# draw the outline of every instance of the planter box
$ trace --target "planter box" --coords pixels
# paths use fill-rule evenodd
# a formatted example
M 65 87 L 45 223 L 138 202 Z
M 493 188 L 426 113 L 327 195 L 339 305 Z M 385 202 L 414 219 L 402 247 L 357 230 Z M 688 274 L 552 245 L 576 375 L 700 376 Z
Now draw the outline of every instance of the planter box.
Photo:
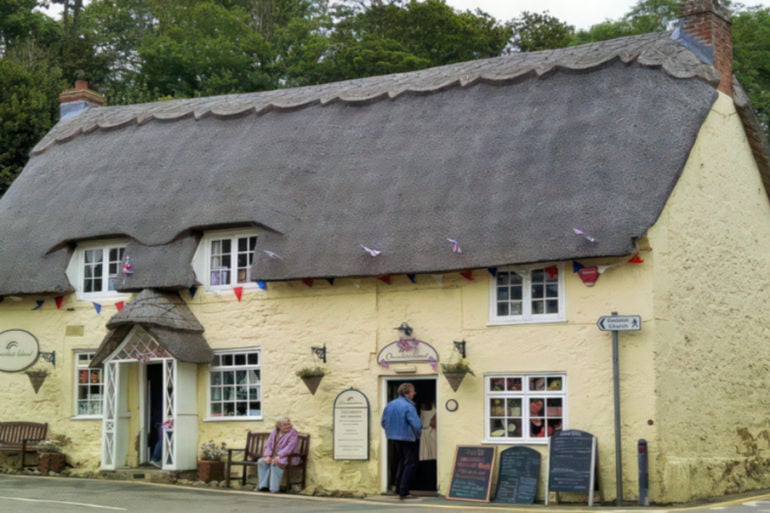
M 61 473 L 64 469 L 66 465 L 66 456 L 62 453 L 44 452 L 39 454 L 38 465 L 38 469 L 41 474 L 46 475 L 50 472 Z
M 199 481 L 207 482 L 216 481 L 223 481 L 225 477 L 225 461 L 198 460 L 197 465 L 197 477 Z

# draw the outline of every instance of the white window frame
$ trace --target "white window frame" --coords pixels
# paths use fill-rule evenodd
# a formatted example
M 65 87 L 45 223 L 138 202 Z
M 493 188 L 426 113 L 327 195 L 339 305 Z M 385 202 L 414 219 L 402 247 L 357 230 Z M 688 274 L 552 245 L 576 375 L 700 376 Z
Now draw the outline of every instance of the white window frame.
M 257 283 L 250 278 L 250 268 L 257 251 L 256 245 L 251 255 L 251 262 L 246 268 L 246 281 L 237 282 L 238 268 L 238 240 L 253 237 L 257 239 L 256 244 L 259 245 L 259 238 L 257 232 L 253 230 L 239 230 L 207 231 L 201 239 L 193 259 L 193 265 L 197 281 L 203 284 L 209 290 L 230 290 L 238 285 L 245 289 L 258 289 Z M 229 239 L 231 247 L 230 255 L 231 261 L 229 268 L 230 283 L 223 284 L 219 283 L 213 284 L 211 279 L 212 273 L 217 271 L 212 268 L 212 243 L 215 241 Z M 234 284 L 232 277 L 237 278 Z
M 539 373 L 497 373 L 485 375 L 484 382 L 485 397 L 484 416 L 484 423 L 485 443 L 496 444 L 547 444 L 549 439 L 548 430 L 548 425 L 557 425 L 560 419 L 561 431 L 568 428 L 567 381 L 565 372 L 541 372 Z M 521 414 L 521 423 L 515 428 L 522 430 L 522 437 L 502 436 L 492 436 L 492 428 L 493 420 L 497 420 L 503 417 L 502 423 L 506 427 L 510 421 L 515 421 L 516 417 L 509 417 L 510 413 L 506 399 L 520 399 Z M 543 418 L 544 436 L 532 436 L 530 429 L 530 417 L 538 419 Z M 535 416 L 530 414 L 529 399 L 546 399 L 541 414 Z M 511 380 L 520 380 L 522 390 L 506 390 Z M 540 379 L 544 379 L 545 389 L 536 390 L 530 385 Z M 548 385 L 559 379 L 561 386 L 559 390 L 549 390 Z M 502 401 L 503 412 L 491 410 L 496 407 L 492 405 L 493 401 Z M 548 405 L 549 400 L 561 400 L 560 411 L 552 409 L 557 405 Z M 503 380 L 503 390 L 492 390 L 492 383 L 498 383 Z
M 74 417 L 78 419 L 101 419 L 103 415 L 104 379 L 104 373 L 103 369 L 95 367 L 90 367 L 90 363 L 97 352 L 93 350 L 74 350 L 73 366 L 74 372 L 74 384 L 73 388 L 74 392 Z M 84 389 L 86 397 L 82 400 L 79 393 Z M 92 381 L 95 372 L 98 377 L 98 381 Z
M 214 360 L 209 366 L 207 385 L 207 420 L 217 421 L 244 420 L 263 420 L 262 373 L 261 365 L 262 361 L 261 348 L 246 348 L 238 349 L 215 351 Z M 232 402 L 233 410 L 237 409 L 239 403 L 245 403 L 247 415 L 230 414 L 227 407 Z M 253 410 L 249 408 L 251 401 L 259 401 L 259 410 Z M 249 396 L 250 388 L 256 388 L 256 400 Z M 254 378 L 250 372 L 255 370 L 258 374 L 256 385 L 251 382 Z M 256 363 L 249 363 L 249 355 L 256 355 Z M 231 381 L 226 378 L 227 373 L 233 373 Z M 242 364 L 235 363 L 240 357 L 244 358 Z M 232 359 L 232 364 L 228 365 L 227 359 Z M 221 373 L 220 378 L 216 377 L 216 373 Z M 239 395 L 245 393 L 245 398 Z M 245 381 L 240 384 L 241 378 Z
M 109 285 L 110 280 L 109 267 L 110 263 L 109 258 L 110 251 L 114 249 L 123 249 L 123 255 L 125 259 L 125 251 L 128 241 L 119 239 L 113 240 L 97 241 L 78 244 L 66 272 L 68 278 L 75 288 L 77 298 L 83 300 L 113 298 L 117 299 L 128 297 L 128 293 L 121 293 L 116 290 L 110 290 Z M 102 286 L 100 291 L 86 292 L 84 288 L 86 257 L 86 251 L 102 250 Z M 118 263 L 116 282 L 122 280 L 123 258 Z
M 490 276 L 489 313 L 489 325 L 501 325 L 558 322 L 565 322 L 565 290 L 564 267 L 563 262 L 553 264 L 544 264 L 525 266 L 500 268 L 495 276 Z M 544 271 L 551 267 L 556 267 L 557 271 L 558 300 L 558 312 L 539 314 L 532 312 L 532 274 L 536 271 Z M 514 272 L 522 276 L 522 315 L 498 315 L 498 277 L 500 273 L 509 273 Z

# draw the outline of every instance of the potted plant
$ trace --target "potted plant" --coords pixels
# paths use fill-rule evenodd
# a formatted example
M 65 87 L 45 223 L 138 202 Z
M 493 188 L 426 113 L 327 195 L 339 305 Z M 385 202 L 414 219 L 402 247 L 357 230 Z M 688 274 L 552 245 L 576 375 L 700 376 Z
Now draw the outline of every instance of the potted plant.
M 452 363 L 441 363 L 441 371 L 454 391 L 456 392 L 464 378 L 466 374 L 475 375 L 469 365 L 468 361 L 464 359 L 460 359 L 459 361 Z
M 320 367 L 306 367 L 297 371 L 296 374 L 305 384 L 311 393 L 314 395 L 322 379 L 325 375 L 325 371 Z
M 212 440 L 201 445 L 201 452 L 202 456 L 197 463 L 197 477 L 199 481 L 207 482 L 224 480 L 225 468 L 225 463 L 223 459 L 227 452 L 226 444 L 223 442 L 218 445 Z
M 38 458 L 38 469 L 41 474 L 47 475 L 51 472 L 56 473 L 61 473 L 64 469 L 66 465 L 66 456 L 62 452 L 63 447 L 69 444 L 72 441 L 67 437 L 63 435 L 58 435 L 39 442 L 37 446 Z

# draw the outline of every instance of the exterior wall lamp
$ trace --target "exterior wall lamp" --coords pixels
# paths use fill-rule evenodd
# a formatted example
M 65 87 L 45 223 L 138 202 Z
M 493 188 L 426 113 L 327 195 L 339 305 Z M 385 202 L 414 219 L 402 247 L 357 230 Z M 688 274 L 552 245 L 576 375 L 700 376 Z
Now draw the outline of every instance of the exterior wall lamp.
M 314 355 L 320 358 L 323 362 L 325 365 L 327 362 L 327 351 L 325 343 L 322 347 L 315 346 L 311 346 L 311 350 Z

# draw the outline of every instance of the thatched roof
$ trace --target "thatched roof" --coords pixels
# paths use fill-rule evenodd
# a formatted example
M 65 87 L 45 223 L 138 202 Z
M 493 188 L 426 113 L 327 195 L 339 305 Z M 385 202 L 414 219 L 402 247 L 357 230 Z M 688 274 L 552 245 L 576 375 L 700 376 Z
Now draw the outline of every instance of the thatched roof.
M 64 274 L 72 242 L 117 235 L 133 239 L 130 254 L 136 270 L 125 289 L 189 287 L 195 280 L 189 263 L 201 231 L 213 227 L 253 225 L 260 236 L 254 279 L 279 280 L 308 277 L 371 276 L 390 273 L 437 272 L 511 264 L 627 254 L 657 218 L 681 172 L 700 127 L 716 97 L 717 72 L 666 34 L 650 34 L 578 47 L 474 61 L 420 71 L 295 89 L 95 109 L 59 123 L 37 146 L 25 170 L 0 203 L 0 235 L 0 294 L 58 292 L 72 290 Z M 452 253 L 447 238 L 457 239 L 464 253 Z M 574 235 L 575 227 L 593 236 L 595 243 Z M 383 251 L 379 257 L 370 257 L 361 246 Z M 262 250 L 274 252 L 283 259 L 270 259 Z
M 204 328 L 176 292 L 163 292 L 156 290 L 146 289 L 141 292 L 120 311 L 111 318 L 107 325 L 109 331 L 103 340 L 93 359 L 92 364 L 99 365 L 119 347 L 134 326 L 140 326 L 162 346 L 167 352 L 180 361 L 196 363 L 210 363 L 214 355 L 203 335 Z

